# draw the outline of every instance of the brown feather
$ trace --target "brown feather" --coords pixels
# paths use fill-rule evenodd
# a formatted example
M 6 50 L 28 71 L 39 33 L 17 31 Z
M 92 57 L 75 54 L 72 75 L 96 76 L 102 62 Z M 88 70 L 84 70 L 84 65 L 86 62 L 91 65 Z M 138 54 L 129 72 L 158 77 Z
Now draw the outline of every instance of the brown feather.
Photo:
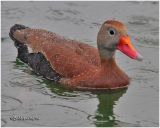
M 100 66 L 100 59 L 98 54 L 98 50 L 95 48 L 86 44 L 73 40 L 66 39 L 54 33 L 49 32 L 45 30 L 37 29 L 26 29 L 22 30 L 19 30 L 14 33 L 14 37 L 26 43 L 31 47 L 34 52 L 39 52 L 43 53 L 46 58 L 50 63 L 51 64 L 53 69 L 54 69 L 60 74 L 65 77 L 72 77 L 90 69 L 92 69 L 96 66 Z
M 98 49 L 78 41 L 67 39 L 54 33 L 46 31 L 46 30 L 39 29 L 35 29 L 25 28 L 27 29 L 18 30 L 14 32 L 13 37 L 22 42 L 27 44 L 35 53 L 37 52 L 41 52 L 46 58 L 50 63 L 53 69 L 58 73 L 63 76 L 63 77 L 60 82 L 69 86 L 76 88 L 100 88 L 104 88 L 111 89 L 124 87 L 129 84 L 129 79 L 127 75 L 119 68 L 115 62 L 114 58 L 111 60 L 102 60 L 100 59 Z M 119 28 L 120 32 L 121 31 L 126 28 L 125 27 L 122 23 L 115 21 L 108 21 L 103 24 L 107 23 L 114 26 L 115 27 Z

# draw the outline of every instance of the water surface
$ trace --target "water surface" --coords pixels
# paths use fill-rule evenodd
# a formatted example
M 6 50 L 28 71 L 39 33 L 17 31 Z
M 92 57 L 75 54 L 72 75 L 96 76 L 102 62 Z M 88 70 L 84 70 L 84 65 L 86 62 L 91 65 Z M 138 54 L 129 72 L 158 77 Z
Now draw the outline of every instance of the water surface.
M 1 81 L 2 97 L 2 118 L 1 122 L 2 126 L 66 126 L 158 126 L 158 92 L 159 94 L 158 79 L 159 71 L 158 62 L 159 40 L 158 36 L 159 32 L 158 2 L 2 2 L 2 6 L 1 51 L 2 83 Z M 37 75 L 26 65 L 17 60 L 16 59 L 17 52 L 12 41 L 9 38 L 8 33 L 11 26 L 16 23 L 23 24 L 30 27 L 46 29 L 57 33 L 69 38 L 83 41 L 91 45 L 96 46 L 96 36 L 101 24 L 108 19 L 114 19 L 112 18 L 122 21 L 127 25 L 129 33 L 134 40 L 133 44 L 144 57 L 144 62 L 139 62 L 132 60 L 121 53 L 117 51 L 116 59 L 121 68 L 133 79 L 128 89 L 114 92 L 107 92 L 99 93 L 76 91 L 69 90 L 62 87 Z M 15 120 L 19 118 L 29 118 L 31 119 L 19 120 Z

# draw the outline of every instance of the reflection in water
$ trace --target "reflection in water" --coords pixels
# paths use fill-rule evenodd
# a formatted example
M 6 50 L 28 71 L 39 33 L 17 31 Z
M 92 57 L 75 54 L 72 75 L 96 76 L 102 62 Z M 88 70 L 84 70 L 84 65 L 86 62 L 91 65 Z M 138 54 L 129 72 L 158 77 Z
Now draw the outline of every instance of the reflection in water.
M 115 118 L 113 110 L 114 106 L 121 96 L 125 93 L 126 93 L 127 89 L 123 89 L 119 90 L 110 92 L 96 92 L 98 93 L 92 92 L 94 93 L 88 92 L 88 94 L 91 93 L 89 98 L 88 96 L 87 98 L 90 99 L 92 93 L 93 96 L 94 95 L 96 95 L 99 101 L 98 107 L 96 111 L 95 115 L 90 115 L 86 118 L 92 122 L 98 127 L 101 127 L 108 126 L 106 127 L 113 126 L 117 125 L 116 118 Z M 83 92 L 80 92 L 79 94 L 75 91 L 67 89 L 62 86 L 53 84 L 46 80 L 44 80 L 44 81 L 52 92 L 53 93 L 61 96 L 65 96 L 62 98 L 67 99 L 67 98 L 76 97 L 74 98 L 79 99 L 83 94 Z M 86 93 L 85 95 L 87 95 Z M 83 98 L 84 100 L 84 97 Z
M 72 91 L 74 90 L 67 89 L 60 85 L 53 84 L 53 82 L 48 80 L 43 80 L 42 84 L 44 82 L 51 91 L 53 93 L 59 96 L 63 96 L 63 99 L 69 99 L 75 97 L 76 100 L 78 100 L 82 98 L 84 99 L 85 98 L 81 95 L 88 95 L 88 97 L 84 97 L 90 99 L 92 95 L 96 95 L 98 99 L 99 102 L 98 107 L 96 111 L 95 115 L 90 115 L 86 118 L 92 122 L 98 127 L 101 127 L 108 126 L 106 127 L 113 126 L 117 125 L 116 118 L 115 118 L 113 110 L 114 106 L 121 96 L 125 93 L 126 93 L 127 89 L 122 89 L 110 92 L 111 91 L 107 92 L 87 92 L 84 94 L 83 94 L 84 92 Z
M 113 110 L 115 104 L 117 104 L 114 102 L 118 101 L 121 96 L 125 93 L 127 89 L 120 89 L 122 90 L 118 90 L 113 92 L 104 93 L 100 94 L 97 94 L 97 97 L 99 101 L 98 109 L 97 110 L 95 116 L 91 117 L 89 118 L 96 121 L 94 121 L 94 122 L 97 127 L 112 126 L 118 125 L 116 123 L 116 121 Z
M 41 93 L 49 95 L 52 97 L 57 97 L 69 100 L 73 100 L 73 98 L 76 100 L 80 100 L 89 99 L 92 97 L 96 96 L 99 102 L 98 107 L 95 114 L 93 115 L 88 115 L 88 120 L 94 123 L 97 127 L 108 126 L 113 126 L 117 125 L 116 119 L 114 115 L 113 108 L 116 103 L 114 102 L 118 101 L 121 96 L 125 93 L 127 89 L 122 89 L 113 91 L 103 92 L 88 92 L 74 91 L 58 84 L 56 84 L 49 80 L 41 78 L 40 82 L 38 79 L 37 79 L 40 84 L 45 84 L 46 86 L 50 91 L 44 93 L 44 90 L 40 90 L 41 92 Z M 28 68 L 25 65 L 18 60 L 16 62 L 16 66 L 22 70 L 24 71 Z M 33 72 L 29 72 L 29 73 L 34 74 Z
M 55 84 L 55 83 L 49 80 L 44 79 L 41 83 L 45 84 L 43 83 L 45 83 L 46 87 L 52 92 L 45 92 L 47 93 L 51 96 L 53 97 L 60 98 L 73 101 L 77 101 L 89 99 L 94 98 L 96 98 L 96 95 L 95 95 L 90 92 L 86 91 L 81 92 L 83 91 L 76 91 L 65 87 L 59 84 Z

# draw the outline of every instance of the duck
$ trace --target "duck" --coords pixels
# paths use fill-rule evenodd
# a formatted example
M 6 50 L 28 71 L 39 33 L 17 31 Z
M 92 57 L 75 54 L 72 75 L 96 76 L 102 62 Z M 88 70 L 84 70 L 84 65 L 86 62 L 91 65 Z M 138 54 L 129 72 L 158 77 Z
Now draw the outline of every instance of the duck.
M 120 68 L 116 62 L 115 58 L 115 54 L 118 49 L 120 51 L 132 59 L 140 61 L 144 59 L 142 56 L 135 48 L 132 44 L 130 36 L 128 35 L 127 28 L 123 23 L 117 20 L 106 20 L 101 26 L 97 35 L 97 48 L 86 43 L 79 41 L 68 39 L 55 33 L 42 29 L 36 29 L 27 27 L 23 25 L 17 24 L 13 25 L 10 29 L 9 36 L 15 43 L 16 48 L 18 49 L 18 53 L 17 58 L 30 65 L 33 70 L 38 74 L 42 75 L 46 78 L 50 79 L 64 86 L 72 89 L 91 90 L 112 90 L 124 88 L 127 88 L 130 83 L 130 79 L 126 73 Z M 28 49 L 31 49 L 30 53 Z

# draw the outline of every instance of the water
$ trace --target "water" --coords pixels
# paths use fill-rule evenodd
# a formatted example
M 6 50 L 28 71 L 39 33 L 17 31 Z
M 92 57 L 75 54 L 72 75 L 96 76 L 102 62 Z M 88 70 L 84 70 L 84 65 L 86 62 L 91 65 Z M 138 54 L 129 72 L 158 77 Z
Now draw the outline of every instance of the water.
M 1 48 L 2 80 L 1 84 L 2 94 L 2 120 L 1 122 L 2 126 L 83 126 L 159 126 L 158 120 L 159 106 L 158 107 L 159 82 L 158 78 L 159 72 L 158 62 L 159 40 L 158 36 L 159 32 L 158 28 L 159 18 L 158 10 L 159 2 L 2 2 L 2 13 Z M 75 91 L 63 88 L 62 86 L 56 85 L 50 81 L 46 80 L 40 76 L 35 75 L 33 71 L 26 65 L 17 60 L 16 59 L 17 51 L 8 35 L 9 29 L 13 24 L 18 23 L 31 27 L 46 29 L 57 33 L 69 38 L 83 41 L 91 45 L 96 46 L 96 36 L 101 24 L 106 20 L 114 18 L 122 21 L 127 25 L 129 33 L 134 40 L 133 44 L 144 57 L 144 62 L 133 61 L 121 53 L 117 51 L 116 59 L 121 68 L 132 78 L 130 86 L 125 90 L 121 90 L 114 92 L 104 92 L 102 93 Z M 17 119 L 21 117 L 21 121 Z M 23 120 L 22 118 L 28 118 Z

